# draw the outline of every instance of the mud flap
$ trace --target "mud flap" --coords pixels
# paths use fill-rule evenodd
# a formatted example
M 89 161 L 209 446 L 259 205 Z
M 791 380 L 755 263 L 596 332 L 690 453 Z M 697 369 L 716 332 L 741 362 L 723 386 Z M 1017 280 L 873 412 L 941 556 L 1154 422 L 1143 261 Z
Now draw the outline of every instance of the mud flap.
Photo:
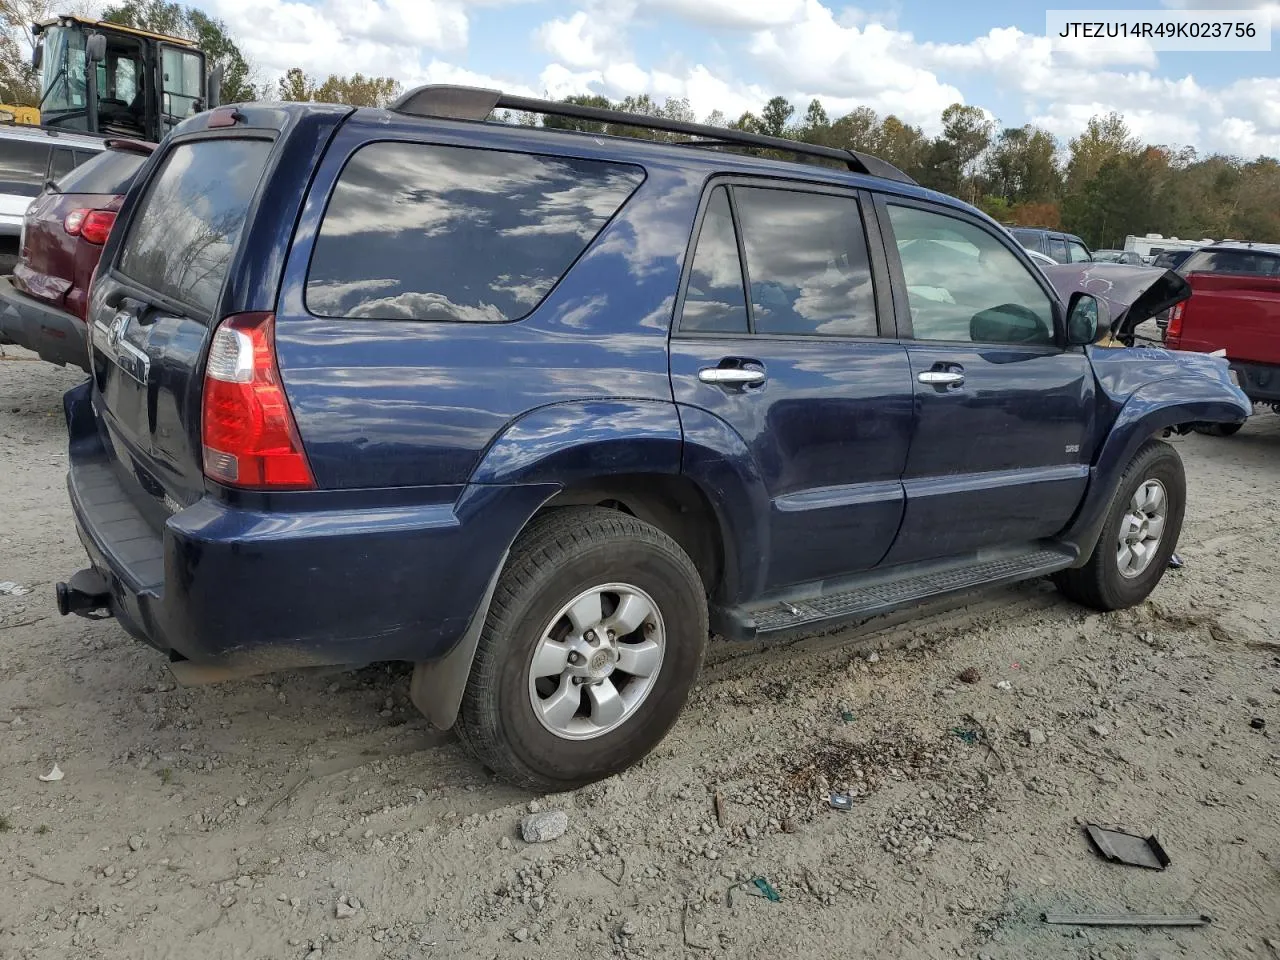
M 509 551 L 503 555 L 480 603 L 462 636 L 448 654 L 435 660 L 415 663 L 409 690 L 411 700 L 435 728 L 445 730 L 451 728 L 457 718 L 479 640 L 498 581 L 505 567 Z

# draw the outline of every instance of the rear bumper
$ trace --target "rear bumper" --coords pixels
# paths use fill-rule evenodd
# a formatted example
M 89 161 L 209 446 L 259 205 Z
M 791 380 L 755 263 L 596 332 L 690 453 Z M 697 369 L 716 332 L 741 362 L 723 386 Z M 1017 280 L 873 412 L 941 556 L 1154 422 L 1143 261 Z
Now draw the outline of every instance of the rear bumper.
M 61 365 L 69 364 L 88 370 L 88 358 L 84 322 L 71 314 L 21 293 L 14 287 L 10 278 L 0 278 L 0 333 L 6 339 L 35 352 L 44 360 Z
M 1280 402 L 1280 365 L 1231 361 L 1230 366 L 1238 375 L 1241 387 L 1252 401 L 1274 403 Z
M 64 399 L 71 442 L 68 487 L 78 533 L 92 566 L 108 583 L 111 611 L 130 634 L 175 658 L 249 674 L 314 665 L 356 665 L 385 660 L 429 661 L 447 654 L 465 632 L 506 549 L 524 523 L 555 490 L 547 486 L 416 488 L 417 502 L 405 503 L 406 491 L 367 491 L 362 506 L 326 493 L 279 496 L 250 505 L 238 505 L 211 494 L 169 516 L 159 532 L 130 497 L 138 495 L 99 440 L 87 383 L 69 392 Z

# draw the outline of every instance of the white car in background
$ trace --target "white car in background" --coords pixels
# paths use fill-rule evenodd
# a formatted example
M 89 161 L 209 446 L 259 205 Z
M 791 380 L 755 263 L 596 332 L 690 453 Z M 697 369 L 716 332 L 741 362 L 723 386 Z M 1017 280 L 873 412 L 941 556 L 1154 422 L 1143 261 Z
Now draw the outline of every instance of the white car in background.
M 20 253 L 21 234 L 26 211 L 31 202 L 42 192 L 48 182 L 57 180 L 86 160 L 105 149 L 105 138 L 32 126 L 0 123 L 0 276 L 11 273 Z

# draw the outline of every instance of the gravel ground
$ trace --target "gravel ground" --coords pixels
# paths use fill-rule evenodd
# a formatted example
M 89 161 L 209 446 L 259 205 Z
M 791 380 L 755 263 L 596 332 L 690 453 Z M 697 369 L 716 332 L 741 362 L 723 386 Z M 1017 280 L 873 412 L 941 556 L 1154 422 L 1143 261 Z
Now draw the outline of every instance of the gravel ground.
M 536 799 L 495 781 L 408 704 L 406 668 L 381 665 L 354 673 L 292 674 L 193 689 L 176 686 L 160 655 L 131 640 L 113 623 L 57 616 L 51 586 L 84 564 L 63 489 L 65 459 L 60 394 L 78 378 L 11 348 L 0 365 L 0 577 L 32 592 L 0 594 L 0 958 L 280 958 L 577 957 L 1242 958 L 1280 960 L 1280 625 L 1274 609 L 1280 417 L 1262 411 L 1235 438 L 1175 440 L 1189 472 L 1191 502 L 1181 548 L 1185 569 L 1169 572 L 1149 603 L 1134 611 L 1099 616 L 1062 601 L 1046 583 L 1032 583 L 782 646 L 713 644 L 702 682 L 682 720 L 652 757 L 626 774 L 569 795 Z M 1079 824 L 1089 820 L 1157 834 L 1173 862 L 1163 873 L 1104 863 L 1090 848 Z M 1044 925 L 1042 912 L 1207 913 L 1213 923 L 1197 929 L 1076 929 Z M 525 843 L 521 819 L 548 810 L 567 813 L 568 831 L 548 843 Z M 830 809 L 827 790 L 849 793 L 851 810 Z M 64 779 L 41 782 L 56 762 Z

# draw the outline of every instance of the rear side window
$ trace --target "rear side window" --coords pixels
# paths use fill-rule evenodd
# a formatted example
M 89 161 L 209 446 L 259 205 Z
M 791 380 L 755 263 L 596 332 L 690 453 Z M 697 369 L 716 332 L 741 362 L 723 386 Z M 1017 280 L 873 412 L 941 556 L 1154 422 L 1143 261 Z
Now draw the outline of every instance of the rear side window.
M 1208 250 L 1198 252 L 1188 258 L 1179 272 L 1184 274 L 1197 273 L 1210 273 L 1252 276 L 1273 277 L 1280 276 L 1280 258 L 1266 253 L 1244 250 Z
M 1052 259 L 1059 263 L 1065 263 L 1069 262 L 1068 257 L 1067 245 L 1064 239 L 1056 237 L 1048 237 L 1049 254 Z
M 1015 229 L 1010 231 L 1015 238 L 1025 249 L 1034 250 L 1040 253 L 1040 233 L 1033 231 Z
M 1073 241 L 1068 242 L 1070 262 L 1088 262 L 1092 259 L 1087 249 L 1080 243 Z M 1120 259 L 1118 255 L 1116 259 Z
M 63 193 L 118 195 L 126 193 L 131 185 L 135 176 L 147 158 L 145 154 L 131 150 L 107 149 L 87 160 L 57 181 L 57 189 Z
M 76 154 L 69 148 L 55 148 L 52 153 L 48 176 L 55 181 L 68 173 L 76 167 Z
M 636 166 L 590 160 L 421 144 L 385 142 L 364 146 L 349 160 L 335 187 L 317 238 L 307 282 L 307 307 L 313 314 L 337 317 L 439 321 L 499 322 L 518 319 L 532 312 L 643 180 L 643 171 Z
M 43 188 L 48 172 L 51 150 L 48 144 L 15 139 L 0 139 L 0 193 L 36 197 Z
M 217 139 L 175 145 L 161 163 L 133 217 L 120 261 L 120 270 L 131 279 L 171 299 L 211 312 L 214 308 L 273 144 L 267 140 Z
M 721 186 L 714 189 L 703 220 L 689 277 L 680 329 L 691 332 L 748 333 L 748 317 L 739 252 L 726 188 Z

